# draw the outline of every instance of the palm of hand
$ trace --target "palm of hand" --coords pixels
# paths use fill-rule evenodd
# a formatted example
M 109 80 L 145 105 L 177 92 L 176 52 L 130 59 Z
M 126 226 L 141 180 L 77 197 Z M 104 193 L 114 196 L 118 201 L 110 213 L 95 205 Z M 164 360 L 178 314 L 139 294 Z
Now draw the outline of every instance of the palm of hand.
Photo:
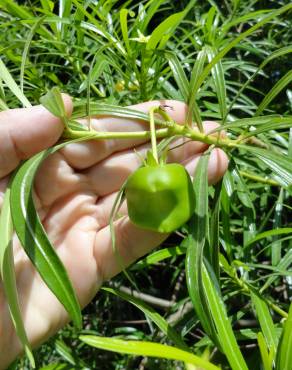
M 38 212 L 50 239 L 67 270 L 82 307 L 92 299 L 103 281 L 110 278 L 120 271 L 112 249 L 109 225 L 110 214 L 117 192 L 130 173 L 141 164 L 133 148 L 144 154 L 150 144 L 139 141 L 125 141 L 89 142 L 69 145 L 59 152 L 49 157 L 40 168 L 35 181 L 35 201 Z M 26 328 L 30 341 L 35 345 L 45 340 L 65 324 L 68 319 L 66 312 L 41 279 L 26 256 L 15 236 L 14 247 L 16 272 L 20 303 Z M 124 205 L 119 213 L 123 216 L 114 222 L 119 252 L 127 265 L 157 246 L 165 239 L 166 235 L 150 232 L 136 228 L 126 216 L 126 208 Z M 5 332 L 5 339 L 0 335 L 0 348 L 5 348 L 8 342 L 11 353 L 18 353 L 21 349 L 18 341 L 14 334 L 3 292 L 0 285 L 0 333 Z M 171 154 L 171 161 L 181 161 L 190 171 L 194 169 L 201 152 L 207 148 L 202 144 L 192 142 L 173 150 Z M 133 131 L 146 128 L 141 123 L 103 117 L 101 120 L 92 120 L 93 128 L 102 131 Z M 216 182 L 226 170 L 227 160 L 223 153 L 217 149 L 212 153 L 209 168 L 209 182 Z M 172 116 L 177 122 L 183 122 L 185 113 L 185 106 L 181 103 L 167 102 L 175 106 Z M 159 103 L 143 103 L 137 108 L 147 112 L 149 107 Z M 4 188 L 5 180 L 1 180 L 0 187 Z

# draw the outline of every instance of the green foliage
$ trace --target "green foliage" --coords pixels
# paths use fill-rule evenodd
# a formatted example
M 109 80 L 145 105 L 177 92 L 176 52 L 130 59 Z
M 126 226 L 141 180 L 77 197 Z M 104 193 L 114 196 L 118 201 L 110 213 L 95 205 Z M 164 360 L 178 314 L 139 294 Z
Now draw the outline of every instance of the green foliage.
M 59 146 L 40 153 L 25 162 L 19 169 L 13 179 L 11 186 L 11 194 L 10 198 L 12 219 L 17 235 L 27 254 L 47 285 L 60 300 L 70 315 L 77 327 L 81 327 L 81 313 L 78 301 L 63 265 L 57 254 L 51 244 L 40 221 L 34 206 L 33 207 L 32 185 L 36 172 L 41 162 L 50 154 L 65 145 Z
M 291 363 L 291 267 L 292 227 L 291 220 L 292 152 L 291 23 L 292 5 L 286 1 L 221 1 L 99 1 L 1 0 L 0 5 L 0 110 L 37 104 L 43 95 L 47 94 L 41 101 L 52 113 L 62 118 L 67 129 L 64 138 L 81 140 L 115 138 L 115 133 L 92 134 L 80 126 L 77 120 L 88 115 L 110 115 L 149 122 L 148 114 L 121 107 L 152 99 L 177 99 L 188 103 L 187 124 L 195 120 L 201 132 L 204 119 L 215 119 L 221 126 L 213 132 L 227 131 L 227 140 L 209 142 L 202 132 L 197 136 L 207 143 L 223 147 L 230 157 L 230 166 L 222 182 L 214 187 L 207 187 L 208 155 L 202 157 L 194 177 L 196 207 L 193 219 L 165 242 L 163 247 L 133 265 L 128 272 L 141 291 L 134 297 L 117 289 L 105 288 L 84 311 L 84 328 L 81 338 L 79 329 L 68 326 L 34 354 L 39 369 L 183 369 L 183 361 L 206 368 L 288 370 Z M 38 218 L 32 199 L 31 190 L 36 170 L 44 158 L 59 146 L 22 164 L 13 181 L 10 195 L 14 227 L 25 249 L 43 278 L 71 315 L 77 325 L 81 323 L 80 310 L 71 284 Z M 1 272 L 12 314 L 20 338 L 32 362 L 19 310 L 13 272 L 9 205 L 6 201 L 1 213 Z M 74 97 L 73 120 L 67 121 L 59 90 Z M 166 145 L 169 123 L 157 118 L 155 123 L 160 125 L 156 134 Z M 128 136 L 150 138 L 149 131 L 135 133 L 119 133 L 120 138 Z M 122 288 L 130 282 L 121 274 L 114 279 L 115 286 Z M 28 359 L 22 358 L 13 367 L 29 369 Z M 105 352 L 99 348 L 135 355 L 131 357 Z M 152 342 L 170 342 L 178 348 Z M 175 360 L 153 359 L 151 355 Z

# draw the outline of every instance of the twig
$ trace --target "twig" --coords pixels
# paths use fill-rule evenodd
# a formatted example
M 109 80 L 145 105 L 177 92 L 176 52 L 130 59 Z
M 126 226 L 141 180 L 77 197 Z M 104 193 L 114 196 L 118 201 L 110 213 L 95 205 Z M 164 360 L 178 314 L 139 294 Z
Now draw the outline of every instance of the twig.
M 115 288 L 120 290 L 120 291 L 133 296 L 133 297 L 138 298 L 144 301 L 145 302 L 157 307 L 165 309 L 169 309 L 173 306 L 173 302 L 160 298 L 147 294 L 139 292 L 130 288 L 123 286 L 117 286 L 117 284 L 111 284 L 109 285 L 114 285 Z

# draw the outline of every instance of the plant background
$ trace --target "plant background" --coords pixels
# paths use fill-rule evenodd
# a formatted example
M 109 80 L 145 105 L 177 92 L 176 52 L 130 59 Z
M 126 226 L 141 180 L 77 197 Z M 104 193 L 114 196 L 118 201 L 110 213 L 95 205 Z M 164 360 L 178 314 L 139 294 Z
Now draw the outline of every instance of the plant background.
M 0 57 L 31 103 L 37 104 L 41 96 L 54 86 L 71 95 L 77 104 L 85 103 L 89 100 L 124 106 L 147 100 L 166 98 L 183 100 L 166 58 L 161 50 L 146 59 L 144 39 L 167 17 L 186 8 L 191 1 L 157 1 L 155 7 L 151 1 L 86 1 L 78 0 L 53 2 L 48 0 L 37 1 L 31 0 L 19 1 L 1 0 L 0 5 Z M 224 256 L 229 243 L 229 258 L 240 277 L 247 277 L 249 283 L 259 290 L 272 275 L 274 279 L 264 292 L 266 298 L 288 312 L 292 286 L 291 273 L 291 256 L 292 236 L 288 234 L 267 237 L 254 244 L 248 253 L 242 252 L 242 246 L 259 233 L 276 228 L 292 227 L 290 192 L 277 184 L 277 177 L 272 177 L 269 170 L 253 156 L 239 151 L 234 157 L 235 163 L 243 171 L 241 179 L 232 179 L 232 196 L 225 194 L 221 203 L 220 226 L 220 246 Z M 202 48 L 208 45 L 218 51 L 240 34 L 259 21 L 263 9 L 276 9 L 291 2 L 287 1 L 225 0 L 195 1 L 182 21 L 168 32 L 169 37 L 163 49 L 174 52 L 190 81 L 192 68 Z M 211 361 L 229 369 L 226 358 L 211 345 L 197 345 L 205 335 L 194 312 L 188 305 L 189 297 L 185 280 L 185 256 L 178 254 L 154 264 L 132 266 L 129 270 L 140 290 L 145 293 L 159 313 L 171 321 L 197 355 L 211 356 Z M 292 43 L 291 10 L 267 24 L 243 40 L 221 60 L 223 74 L 219 75 L 219 84 L 226 87 L 225 101 L 220 101 L 215 81 L 209 76 L 200 89 L 197 101 L 203 119 L 221 120 L 222 107 L 228 108 L 237 92 L 271 53 Z M 124 356 L 88 347 L 78 340 L 79 333 L 69 324 L 66 328 L 35 352 L 38 368 L 49 369 L 171 369 L 183 369 L 182 364 L 158 359 Z M 100 291 L 93 302 L 84 311 L 84 327 L 87 332 L 109 337 L 118 335 L 123 338 L 167 342 L 167 340 L 140 311 L 125 300 Z M 260 329 L 256 313 L 251 303 L 250 294 L 222 268 L 220 282 L 225 303 L 241 348 L 250 369 L 260 369 L 262 365 L 255 334 Z M 253 117 L 261 101 L 292 67 L 291 55 L 287 53 L 273 60 L 261 69 L 238 98 L 228 116 L 228 121 L 243 118 Z M 292 134 L 286 129 L 261 133 L 260 140 L 278 152 L 292 157 Z M 292 89 L 291 82 L 283 87 L 264 112 L 268 114 L 292 115 Z M 21 106 L 13 94 L 2 84 L 0 78 L 0 109 Z M 117 287 L 129 287 L 129 281 L 121 274 L 109 283 Z M 120 18 L 120 9 L 128 9 L 128 29 L 125 36 Z M 182 240 L 180 234 L 171 236 L 162 247 L 179 246 Z M 244 175 L 246 172 L 272 179 L 274 186 Z M 21 359 L 10 368 L 29 369 L 27 359 Z M 281 315 L 271 310 L 275 325 L 280 328 Z M 142 19 L 143 8 L 153 10 L 145 24 Z M 214 198 L 214 188 L 210 188 L 210 207 Z M 277 265 L 284 258 L 285 263 L 281 268 Z M 138 12 L 142 20 L 139 24 Z

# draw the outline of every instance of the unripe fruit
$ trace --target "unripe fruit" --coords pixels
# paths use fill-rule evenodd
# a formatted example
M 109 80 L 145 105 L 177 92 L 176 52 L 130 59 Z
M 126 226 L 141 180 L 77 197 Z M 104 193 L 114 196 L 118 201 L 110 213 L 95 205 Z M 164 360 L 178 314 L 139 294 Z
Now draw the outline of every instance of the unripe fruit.
M 183 166 L 179 164 L 163 164 L 165 165 L 149 166 L 142 167 L 137 170 L 129 177 L 126 185 L 125 192 L 130 220 L 136 225 L 142 228 L 165 233 L 169 233 L 174 231 L 184 224 L 191 216 L 194 210 L 194 193 L 192 183 L 189 175 Z

